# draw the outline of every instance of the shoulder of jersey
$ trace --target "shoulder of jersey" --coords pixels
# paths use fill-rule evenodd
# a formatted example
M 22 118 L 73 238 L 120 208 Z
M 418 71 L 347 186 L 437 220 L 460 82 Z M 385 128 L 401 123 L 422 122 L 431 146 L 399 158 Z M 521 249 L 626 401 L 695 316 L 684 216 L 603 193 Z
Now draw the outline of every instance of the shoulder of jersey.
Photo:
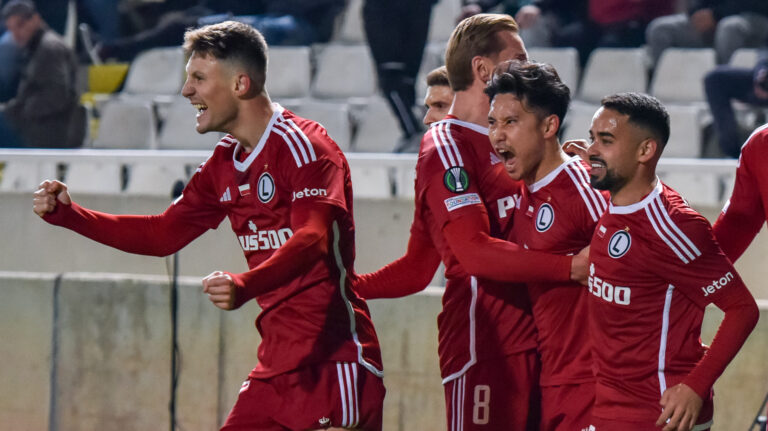
M 768 124 L 766 124 L 753 131 L 742 147 L 742 156 L 746 152 L 751 153 L 758 152 L 765 156 L 768 155 Z M 760 160 L 760 164 L 764 161 Z
M 588 167 L 584 162 L 579 159 L 568 163 L 564 167 L 561 176 L 568 179 L 578 193 L 572 200 L 567 200 L 574 205 L 583 205 L 591 218 L 595 223 L 608 208 L 608 200 L 604 194 L 597 190 L 591 187 Z
M 297 167 L 301 167 L 318 160 L 319 156 L 336 154 L 337 146 L 327 133 L 324 127 L 318 122 L 298 116 L 285 109 L 277 118 L 272 128 L 271 133 L 276 136 L 284 145 L 282 149 L 287 150 Z
M 467 128 L 450 119 L 445 119 L 435 123 L 426 131 L 422 142 L 421 157 L 428 159 L 437 159 L 442 165 L 444 169 L 459 166 L 464 166 L 466 157 L 470 156 L 470 152 L 465 147 L 465 141 L 469 138 L 465 133 Z
M 706 219 L 690 207 L 681 195 L 664 184 L 662 192 L 655 197 L 646 207 L 645 212 L 657 236 L 682 262 L 686 264 L 694 260 L 702 254 L 692 239 L 709 229 L 709 224 Z

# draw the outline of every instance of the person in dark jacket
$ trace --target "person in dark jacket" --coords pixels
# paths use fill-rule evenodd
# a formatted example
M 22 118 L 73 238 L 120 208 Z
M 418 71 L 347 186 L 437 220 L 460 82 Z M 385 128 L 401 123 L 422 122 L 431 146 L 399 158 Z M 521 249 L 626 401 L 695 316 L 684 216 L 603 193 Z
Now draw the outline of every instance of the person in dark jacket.
M 715 47 L 717 64 L 726 64 L 735 50 L 742 47 L 759 47 L 768 35 L 768 0 L 690 0 L 687 13 L 659 17 L 648 25 L 646 38 L 654 64 L 659 58 L 664 49 L 671 47 L 688 47 L 692 48 Z
M 79 107 L 76 86 L 76 74 L 77 66 L 74 54 L 57 34 L 49 28 L 37 11 L 33 2 L 29 0 L 13 0 L 5 5 L 2 10 L 2 17 L 15 42 L 22 48 L 23 67 L 16 96 L 0 107 L 0 147 L 37 147 L 46 148 L 70 146 L 69 131 Z

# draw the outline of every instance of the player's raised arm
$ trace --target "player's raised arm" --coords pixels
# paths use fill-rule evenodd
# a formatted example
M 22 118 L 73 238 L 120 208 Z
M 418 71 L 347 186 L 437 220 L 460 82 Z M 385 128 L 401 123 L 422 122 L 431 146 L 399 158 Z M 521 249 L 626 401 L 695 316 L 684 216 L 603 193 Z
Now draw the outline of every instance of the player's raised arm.
M 72 201 L 66 185 L 58 181 L 45 180 L 34 194 L 33 203 L 33 211 L 47 222 L 54 225 L 65 227 L 93 240 L 126 252 L 154 256 L 165 256 L 175 253 L 207 230 L 218 225 L 225 215 L 212 208 L 204 208 L 196 204 L 194 196 L 177 200 L 164 212 L 158 215 L 114 215 L 84 208 Z M 191 190 L 195 189 L 194 182 L 200 182 L 199 178 L 193 178 Z

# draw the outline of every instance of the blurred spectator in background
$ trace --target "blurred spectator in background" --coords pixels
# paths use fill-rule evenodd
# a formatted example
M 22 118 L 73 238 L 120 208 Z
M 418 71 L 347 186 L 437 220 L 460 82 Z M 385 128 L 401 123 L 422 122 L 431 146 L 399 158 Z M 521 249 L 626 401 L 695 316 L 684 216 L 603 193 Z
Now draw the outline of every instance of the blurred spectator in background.
M 377 70 L 378 85 L 398 120 L 402 131 L 402 136 L 394 151 L 418 151 L 423 130 L 413 110 L 416 103 L 415 84 L 428 34 L 432 7 L 436 0 L 365 0 L 362 12 L 365 32 Z
M 345 8 L 345 0 L 264 0 L 259 2 L 236 0 L 199 0 L 190 6 L 190 1 L 169 1 L 154 26 L 129 36 L 111 40 L 95 35 L 88 25 L 81 25 L 80 30 L 84 44 L 94 62 L 99 62 L 103 59 L 115 59 L 121 61 L 130 61 L 141 51 L 157 47 L 179 46 L 183 39 L 184 32 L 189 28 L 232 20 L 246 23 L 258 29 L 263 35 L 269 46 L 292 45 L 304 45 L 327 42 L 331 36 L 336 16 Z
M 726 64 L 735 50 L 742 47 L 759 47 L 768 36 L 768 0 L 689 0 L 688 13 L 660 17 L 651 22 L 647 30 L 647 41 L 654 64 L 657 62 L 663 50 L 669 47 L 688 47 L 692 48 L 715 47 L 717 64 Z
M 731 100 L 736 100 L 749 104 L 759 106 L 768 106 L 768 47 L 762 52 L 761 59 L 755 68 L 740 68 L 722 65 L 707 74 L 704 81 L 707 99 L 713 118 L 715 131 L 721 151 L 728 157 L 739 158 L 742 144 L 748 133 L 741 130 L 735 116 Z
M 672 1 L 664 0 L 521 0 L 467 0 L 462 12 L 462 16 L 488 10 L 501 4 L 505 13 L 513 14 L 520 27 L 520 34 L 528 48 L 535 47 L 574 47 L 578 50 L 582 67 L 586 64 L 590 53 L 597 47 L 611 47 L 626 48 L 642 46 L 645 42 L 646 26 L 655 18 L 675 12 Z
M 78 97 L 76 87 L 76 72 L 77 66 L 74 54 L 56 33 L 49 28 L 37 11 L 33 2 L 29 0 L 13 0 L 2 7 L 2 17 L 6 27 L 21 50 L 22 60 L 24 65 L 15 97 L 0 107 L 0 147 L 61 147 L 70 145 L 68 137 L 71 122 L 76 116 L 78 108 Z
M 423 124 L 428 127 L 433 123 L 443 119 L 448 113 L 452 104 L 454 95 L 449 82 L 446 66 L 440 66 L 429 73 L 426 78 L 427 90 L 424 102 L 426 110 L 423 120 Z

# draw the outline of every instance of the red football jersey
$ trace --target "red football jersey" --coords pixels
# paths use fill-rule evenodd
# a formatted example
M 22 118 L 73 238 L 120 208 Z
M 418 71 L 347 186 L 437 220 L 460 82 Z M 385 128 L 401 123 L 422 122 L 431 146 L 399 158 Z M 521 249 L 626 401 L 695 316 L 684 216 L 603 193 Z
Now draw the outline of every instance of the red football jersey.
M 438 350 L 444 383 L 458 377 L 479 360 L 500 357 L 535 348 L 535 330 L 525 289 L 512 287 L 507 284 L 477 279 L 463 269 L 443 237 L 442 228 L 449 221 L 469 211 L 487 212 L 491 236 L 505 239 L 520 184 L 509 177 L 496 156 L 489 141 L 487 128 L 450 117 L 432 125 L 424 136 L 417 165 L 415 215 L 419 222 L 414 224 L 428 229 L 433 244 L 440 254 L 446 267 L 446 287 L 443 297 L 443 308 L 438 318 L 439 343 Z
M 527 249 L 566 255 L 577 253 L 589 245 L 597 222 L 608 206 L 608 197 L 591 188 L 587 166 L 579 157 L 572 157 L 550 173 L 535 183 L 523 188 L 519 205 L 514 214 L 514 220 L 510 240 Z M 542 386 L 585 383 L 594 380 L 591 356 L 591 341 L 587 327 L 587 290 L 577 283 L 528 283 L 529 294 L 533 305 L 533 314 L 538 333 L 538 347 L 542 361 L 540 382 Z
M 304 267 L 293 268 L 287 282 L 266 290 L 256 298 L 262 310 L 256 321 L 262 340 L 258 350 L 258 365 L 249 375 L 254 378 L 267 378 L 319 361 L 357 362 L 378 376 L 382 375 L 379 345 L 366 303 L 355 293 L 349 281 L 354 279 L 354 223 L 352 213 L 352 189 L 348 164 L 342 152 L 318 123 L 299 117 L 275 104 L 275 111 L 263 135 L 250 154 L 242 154 L 243 147 L 231 136 L 224 137 L 217 145 L 209 159 L 198 168 L 181 195 L 163 214 L 155 216 L 113 216 L 82 209 L 74 205 L 68 211 L 62 204 L 46 220 L 69 227 L 89 237 L 127 251 L 158 255 L 167 254 L 169 240 L 175 242 L 171 249 L 177 249 L 209 229 L 217 227 L 227 216 L 251 269 L 255 268 L 274 254 L 294 234 L 290 214 L 319 205 L 329 205 L 335 207 L 333 224 L 329 228 L 328 254 Z M 116 241 L 109 231 L 124 231 L 130 222 L 133 234 Z M 86 219 L 76 217 L 86 211 Z
M 768 219 L 768 171 L 765 167 L 768 162 L 768 123 L 754 131 L 742 148 L 733 192 L 713 228 L 716 237 L 726 255 L 733 261 L 737 260 L 743 253 Z
M 706 305 L 713 302 L 720 307 L 731 296 L 742 295 L 746 289 L 738 274 L 719 248 L 706 219 L 690 208 L 680 195 L 657 180 L 654 190 L 640 202 L 627 206 L 612 205 L 599 221 L 591 243 L 589 289 L 589 319 L 597 381 L 594 416 L 607 419 L 614 418 L 631 421 L 655 422 L 661 412 L 659 400 L 664 390 L 683 381 L 699 364 L 706 351 L 700 340 L 701 326 Z M 714 347 L 707 357 L 717 357 Z M 712 367 L 714 374 L 723 371 L 717 367 Z M 717 376 L 710 376 L 707 381 L 712 383 Z

